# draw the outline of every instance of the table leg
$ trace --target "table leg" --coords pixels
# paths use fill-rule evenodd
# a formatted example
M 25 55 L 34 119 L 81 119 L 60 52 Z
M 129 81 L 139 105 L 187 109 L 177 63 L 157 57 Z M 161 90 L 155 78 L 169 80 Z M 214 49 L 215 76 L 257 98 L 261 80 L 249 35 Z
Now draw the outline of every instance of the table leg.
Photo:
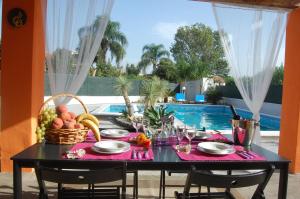
M 13 161 L 13 191 L 14 199 L 21 199 L 22 197 L 22 176 L 21 167 L 17 161 Z
M 286 199 L 287 197 L 287 193 L 288 177 L 288 164 L 287 164 L 283 166 L 280 170 L 279 184 L 278 195 L 278 199 Z

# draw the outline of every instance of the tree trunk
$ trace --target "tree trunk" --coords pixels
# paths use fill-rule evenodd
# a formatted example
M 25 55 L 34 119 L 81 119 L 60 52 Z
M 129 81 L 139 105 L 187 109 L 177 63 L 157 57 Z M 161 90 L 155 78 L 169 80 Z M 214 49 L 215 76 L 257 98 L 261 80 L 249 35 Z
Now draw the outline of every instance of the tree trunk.
M 123 91 L 123 97 L 127 108 L 129 117 L 133 116 L 133 110 L 130 100 L 128 96 L 128 92 L 127 91 Z
M 92 74 L 93 78 L 94 76 L 95 78 L 97 71 L 96 67 L 95 69 L 93 69 Z
M 149 99 L 147 98 L 145 98 L 144 107 L 144 117 L 145 115 L 146 110 L 149 108 Z
M 108 39 L 103 39 L 101 43 L 100 55 L 100 59 L 102 59 L 103 63 L 106 63 L 106 55 L 109 48 L 109 44 L 107 40 Z

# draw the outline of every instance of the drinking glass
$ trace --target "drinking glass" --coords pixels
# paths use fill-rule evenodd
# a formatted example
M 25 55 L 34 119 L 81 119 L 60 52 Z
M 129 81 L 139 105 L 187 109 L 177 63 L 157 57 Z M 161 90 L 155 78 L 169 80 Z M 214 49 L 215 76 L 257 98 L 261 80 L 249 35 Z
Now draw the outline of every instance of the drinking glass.
M 196 129 L 194 125 L 192 128 L 188 129 L 185 130 L 185 134 L 186 138 L 189 140 L 189 144 L 191 147 L 191 143 L 192 139 L 196 136 Z
M 149 123 L 150 123 L 148 120 L 142 119 L 141 126 L 141 127 L 143 130 L 145 134 L 146 132 L 149 127 Z
M 180 147 L 180 144 L 185 135 L 184 129 L 182 129 L 178 126 L 176 130 L 176 135 L 178 144 Z
M 132 121 L 132 125 L 135 129 L 136 131 L 137 134 L 139 129 L 138 122 L 137 121 Z

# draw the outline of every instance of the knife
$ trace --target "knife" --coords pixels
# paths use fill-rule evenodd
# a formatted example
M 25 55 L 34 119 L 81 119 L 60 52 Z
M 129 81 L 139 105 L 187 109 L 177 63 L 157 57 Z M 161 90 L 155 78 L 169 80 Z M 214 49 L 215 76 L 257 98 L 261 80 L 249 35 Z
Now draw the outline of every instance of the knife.
M 146 159 L 150 159 L 148 149 L 146 152 L 145 150 L 144 157 Z
M 133 149 L 132 152 L 132 157 L 130 158 L 134 159 L 137 159 L 136 151 Z
M 141 152 L 139 151 L 138 150 L 137 155 L 138 159 L 141 160 L 142 158 Z

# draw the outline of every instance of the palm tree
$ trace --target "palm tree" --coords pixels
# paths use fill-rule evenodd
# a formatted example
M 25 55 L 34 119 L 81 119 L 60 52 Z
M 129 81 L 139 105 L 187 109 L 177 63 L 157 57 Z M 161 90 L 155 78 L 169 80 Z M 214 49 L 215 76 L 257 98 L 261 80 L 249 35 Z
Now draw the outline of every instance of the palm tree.
M 92 76 L 96 75 L 99 68 L 102 64 L 102 66 L 107 64 L 107 53 L 109 52 L 111 56 L 111 60 L 115 59 L 118 66 L 120 62 L 124 57 L 126 53 L 125 48 L 126 47 L 128 43 L 125 34 L 120 31 L 120 24 L 119 22 L 109 21 L 106 27 L 101 44 L 94 61 L 97 65 L 98 66 L 91 66 L 91 70 Z M 83 27 L 79 29 L 78 33 L 80 40 L 78 49 L 80 48 L 82 40 L 88 35 L 86 34 L 94 34 L 94 32 L 92 31 L 98 30 L 98 26 L 102 23 L 100 23 L 102 19 L 100 15 L 95 21 L 92 25 L 87 27 Z
M 140 63 L 139 62 L 139 67 L 145 71 L 146 67 L 151 64 L 152 64 L 153 70 L 157 69 L 159 66 L 160 59 L 164 58 L 169 57 L 169 53 L 162 44 L 157 45 L 155 44 L 148 44 L 150 45 L 145 45 L 143 48 L 143 52 Z
M 126 36 L 120 30 L 120 23 L 118 22 L 113 21 L 109 21 L 101 43 L 101 47 L 98 52 L 97 54 L 97 58 L 102 60 L 103 63 L 106 63 L 106 58 L 107 52 L 110 52 L 112 60 L 114 58 L 115 58 L 118 65 L 125 55 L 125 49 L 123 49 L 127 46 L 128 42 Z
M 153 79 L 147 79 L 142 82 L 141 93 L 144 97 L 144 103 L 145 105 L 144 110 L 146 110 L 150 107 L 153 107 L 157 101 L 159 97 L 165 97 L 168 91 L 168 82 L 163 80 L 161 80 L 157 77 L 155 76 L 151 78 Z
M 128 95 L 129 91 L 131 88 L 131 83 L 127 77 L 125 76 L 120 76 L 117 78 L 116 85 L 113 87 L 115 88 L 117 92 L 122 94 L 127 108 L 128 113 L 128 117 L 131 118 L 133 115 L 133 108 Z

